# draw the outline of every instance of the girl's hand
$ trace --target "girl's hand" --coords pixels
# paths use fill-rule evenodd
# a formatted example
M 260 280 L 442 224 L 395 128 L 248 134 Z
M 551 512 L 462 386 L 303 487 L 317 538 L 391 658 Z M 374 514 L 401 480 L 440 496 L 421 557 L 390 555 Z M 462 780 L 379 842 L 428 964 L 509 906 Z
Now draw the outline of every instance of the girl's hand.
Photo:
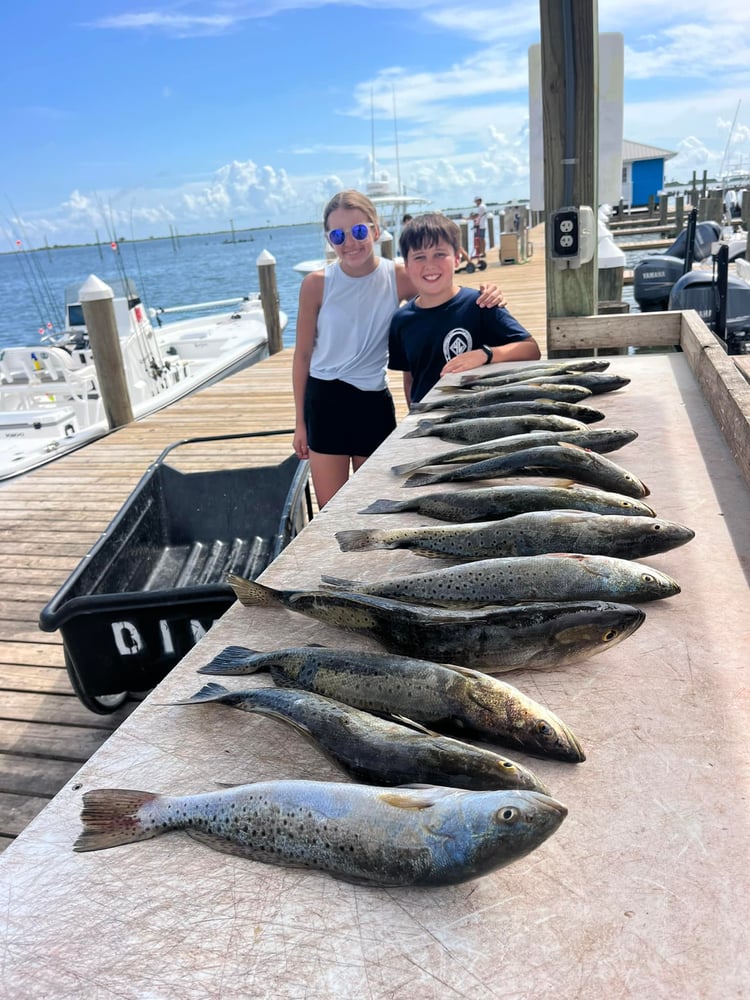
M 506 307 L 507 301 L 503 293 L 497 285 L 490 283 L 480 285 L 480 295 L 477 301 L 477 305 L 487 308 Z
M 309 458 L 308 444 L 307 439 L 306 429 L 296 429 L 293 438 L 293 449 L 296 456 L 301 460 L 305 460 Z

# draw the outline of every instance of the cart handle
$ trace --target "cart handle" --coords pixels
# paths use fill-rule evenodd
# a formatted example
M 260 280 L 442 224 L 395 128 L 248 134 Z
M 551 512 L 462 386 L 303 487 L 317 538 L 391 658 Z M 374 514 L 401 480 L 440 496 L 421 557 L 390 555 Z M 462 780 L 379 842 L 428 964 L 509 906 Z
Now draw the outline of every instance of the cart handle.
M 241 432 L 228 434 L 199 437 L 187 438 L 176 441 L 165 448 L 152 464 L 157 465 L 162 463 L 170 452 L 174 449 L 185 444 L 245 438 L 250 438 L 270 436 L 286 434 L 294 434 L 294 429 L 283 429 L 279 430 L 270 430 L 254 432 Z

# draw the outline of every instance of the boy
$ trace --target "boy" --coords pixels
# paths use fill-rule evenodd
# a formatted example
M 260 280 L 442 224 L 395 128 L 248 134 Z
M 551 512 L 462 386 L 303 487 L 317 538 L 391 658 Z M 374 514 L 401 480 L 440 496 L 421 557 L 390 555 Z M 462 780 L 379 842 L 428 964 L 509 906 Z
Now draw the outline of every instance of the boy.
M 476 305 L 479 291 L 455 285 L 454 270 L 460 259 L 460 229 L 453 221 L 439 213 L 425 213 L 410 221 L 401 232 L 399 246 L 407 274 L 418 294 L 398 310 L 391 321 L 389 339 L 389 369 L 403 371 L 404 394 L 408 405 L 421 400 L 443 374 L 465 371 L 492 362 L 536 360 L 541 356 L 537 343 L 505 308 L 481 309 Z

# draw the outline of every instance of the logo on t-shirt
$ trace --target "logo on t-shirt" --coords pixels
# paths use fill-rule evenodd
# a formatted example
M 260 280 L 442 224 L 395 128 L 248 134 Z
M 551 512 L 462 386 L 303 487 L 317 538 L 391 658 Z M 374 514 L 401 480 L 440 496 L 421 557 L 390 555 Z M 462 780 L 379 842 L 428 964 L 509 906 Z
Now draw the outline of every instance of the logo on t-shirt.
M 447 361 L 472 349 L 472 339 L 471 335 L 466 329 L 460 328 L 454 328 L 444 337 L 443 346 L 443 351 L 446 362 Z

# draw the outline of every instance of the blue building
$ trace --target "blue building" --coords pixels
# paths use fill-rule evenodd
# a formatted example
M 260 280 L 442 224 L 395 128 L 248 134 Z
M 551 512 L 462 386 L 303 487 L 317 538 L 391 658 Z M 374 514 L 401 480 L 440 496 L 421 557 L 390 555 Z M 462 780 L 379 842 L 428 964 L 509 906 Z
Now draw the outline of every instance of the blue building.
M 678 154 L 674 152 L 629 141 L 623 139 L 622 150 L 622 199 L 630 208 L 648 205 L 650 196 L 654 196 L 657 205 L 659 198 L 659 192 L 664 190 L 664 163 Z

